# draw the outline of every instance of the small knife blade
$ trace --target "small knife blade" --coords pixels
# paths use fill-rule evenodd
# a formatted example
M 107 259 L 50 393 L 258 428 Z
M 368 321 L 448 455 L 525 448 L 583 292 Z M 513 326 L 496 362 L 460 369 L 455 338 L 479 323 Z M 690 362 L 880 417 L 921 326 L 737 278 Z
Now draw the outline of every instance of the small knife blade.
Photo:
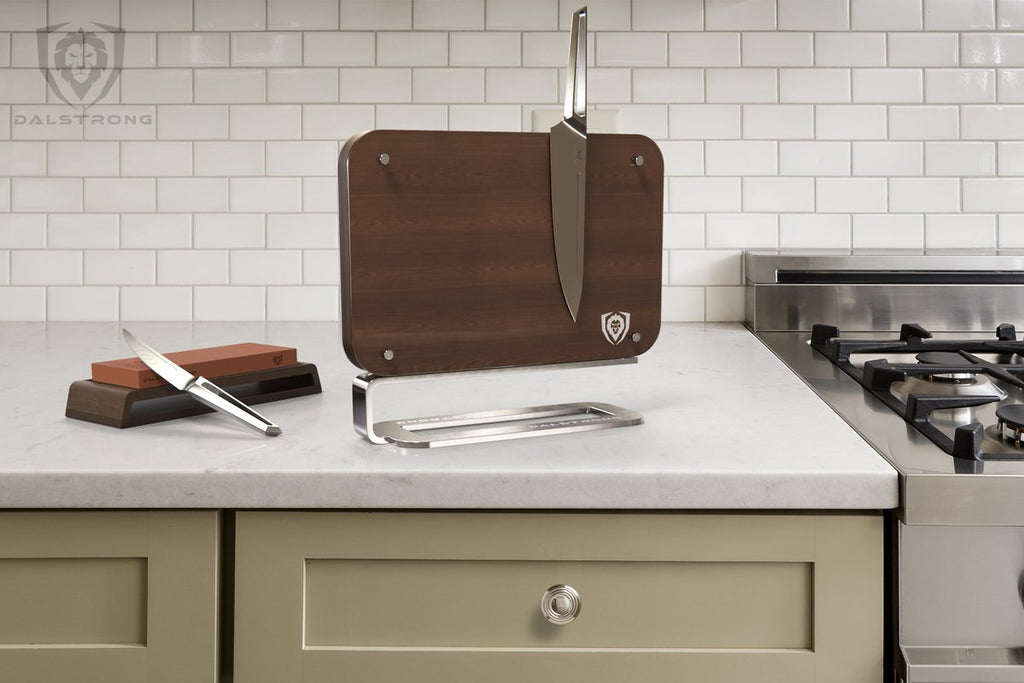
M 268 436 L 276 436 L 282 433 L 281 428 L 206 378 L 194 375 L 167 358 L 123 328 L 122 332 L 127 343 L 144 364 L 177 389 L 187 392 L 200 402 L 216 410 L 235 418 L 248 426 Z
M 587 46 L 586 28 L 587 6 L 574 12 L 571 32 L 563 119 L 551 128 L 549 136 L 552 216 L 556 263 L 561 289 L 573 322 L 577 320 L 583 292 L 587 137 L 586 116 L 586 80 Z

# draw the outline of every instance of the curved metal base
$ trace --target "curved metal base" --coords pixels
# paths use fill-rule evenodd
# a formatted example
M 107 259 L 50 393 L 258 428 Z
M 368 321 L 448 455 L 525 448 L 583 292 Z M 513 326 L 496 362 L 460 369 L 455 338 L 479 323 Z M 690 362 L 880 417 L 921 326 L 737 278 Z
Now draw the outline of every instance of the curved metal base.
M 353 419 L 355 431 L 370 442 L 377 444 L 390 443 L 409 448 L 428 448 L 569 433 L 636 425 L 643 421 L 642 414 L 607 403 L 581 402 L 468 413 L 373 422 L 373 390 L 383 385 L 404 382 L 421 382 L 450 376 L 450 373 L 392 377 L 381 377 L 364 372 L 353 380 Z M 528 369 L 577 368 L 637 363 L 636 357 L 623 359 L 542 366 L 466 371 L 475 375 L 500 373 Z

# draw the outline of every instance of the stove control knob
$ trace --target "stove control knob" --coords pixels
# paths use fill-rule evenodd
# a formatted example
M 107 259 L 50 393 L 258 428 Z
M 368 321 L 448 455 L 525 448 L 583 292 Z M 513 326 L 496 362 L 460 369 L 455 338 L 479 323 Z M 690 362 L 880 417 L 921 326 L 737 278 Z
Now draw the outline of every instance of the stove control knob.
M 581 607 L 581 600 L 579 594 L 573 587 L 563 584 L 559 584 L 550 587 L 542 596 L 541 605 L 541 612 L 545 619 L 553 624 L 562 625 L 570 623 L 578 617 Z

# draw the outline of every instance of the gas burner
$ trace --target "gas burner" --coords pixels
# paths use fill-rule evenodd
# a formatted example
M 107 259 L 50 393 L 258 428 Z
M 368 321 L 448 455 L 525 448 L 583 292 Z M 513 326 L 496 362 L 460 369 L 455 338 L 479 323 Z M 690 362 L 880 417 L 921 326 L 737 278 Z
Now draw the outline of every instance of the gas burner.
M 997 431 L 1003 439 L 1012 442 L 1016 447 L 1021 448 L 1022 435 L 1024 435 L 1024 404 L 1008 404 L 999 407 L 996 411 L 996 415 L 999 421 L 997 425 Z
M 925 365 L 962 366 L 969 367 L 975 365 L 958 353 L 941 351 L 928 351 L 919 353 L 915 357 L 918 362 Z M 965 384 L 972 384 L 975 380 L 975 372 L 937 373 L 926 376 L 930 381 L 942 383 Z
M 983 374 L 973 373 L 955 373 L 956 379 L 950 379 L 955 374 L 951 373 L 946 375 L 909 376 L 906 380 L 893 382 L 890 386 L 890 393 L 904 403 L 911 394 L 937 396 L 961 396 L 986 397 L 995 400 L 1004 400 L 1008 394 L 994 383 L 990 378 Z

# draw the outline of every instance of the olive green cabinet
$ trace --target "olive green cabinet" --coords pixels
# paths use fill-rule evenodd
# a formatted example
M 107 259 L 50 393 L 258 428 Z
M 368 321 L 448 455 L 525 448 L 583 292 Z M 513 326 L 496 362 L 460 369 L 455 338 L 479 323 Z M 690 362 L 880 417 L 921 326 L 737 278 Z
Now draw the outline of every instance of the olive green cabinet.
M 655 514 L 267 512 L 239 512 L 236 517 L 234 683 L 366 683 L 384 681 L 517 683 L 544 680 L 586 683 L 693 680 L 705 683 L 875 683 L 882 679 L 883 521 L 878 514 Z M 558 602 L 545 592 L 556 586 L 570 586 L 575 594 Z M 542 601 L 554 608 L 568 623 L 553 623 L 541 612 Z
M 0 512 L 0 680 L 24 683 L 217 683 L 218 513 L 209 511 L 49 511 L 45 512 Z

